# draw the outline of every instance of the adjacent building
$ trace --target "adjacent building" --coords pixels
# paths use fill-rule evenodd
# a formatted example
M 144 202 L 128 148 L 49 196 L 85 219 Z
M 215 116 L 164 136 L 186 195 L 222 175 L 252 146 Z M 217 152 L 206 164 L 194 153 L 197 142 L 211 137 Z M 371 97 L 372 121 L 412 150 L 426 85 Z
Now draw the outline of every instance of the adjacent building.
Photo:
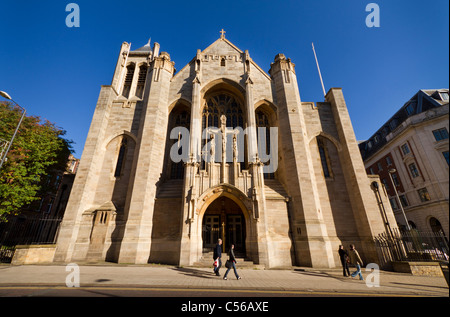
M 379 175 L 387 193 L 397 221 L 400 227 L 406 228 L 406 221 L 402 211 L 403 207 L 409 227 L 424 231 L 443 232 L 448 239 L 449 235 L 449 93 L 449 89 L 435 89 L 431 90 L 420 90 L 409 100 L 381 127 L 367 140 L 359 144 L 367 173 Z

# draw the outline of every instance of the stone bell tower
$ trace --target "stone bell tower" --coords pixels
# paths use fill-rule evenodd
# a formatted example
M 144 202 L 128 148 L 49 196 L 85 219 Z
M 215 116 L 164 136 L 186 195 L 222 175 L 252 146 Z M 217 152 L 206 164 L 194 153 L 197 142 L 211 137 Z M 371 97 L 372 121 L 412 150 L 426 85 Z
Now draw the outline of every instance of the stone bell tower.
M 269 72 L 274 83 L 278 106 L 279 122 L 279 132 L 281 144 L 281 150 L 285 171 L 289 171 L 289 175 L 285 177 L 286 186 L 290 189 L 291 217 L 291 225 L 296 228 L 292 233 L 296 251 L 297 261 L 300 265 L 328 267 L 334 266 L 333 254 L 326 227 L 321 211 L 321 206 L 311 154 L 309 147 L 308 133 L 298 87 L 294 64 L 282 54 L 277 54 Z

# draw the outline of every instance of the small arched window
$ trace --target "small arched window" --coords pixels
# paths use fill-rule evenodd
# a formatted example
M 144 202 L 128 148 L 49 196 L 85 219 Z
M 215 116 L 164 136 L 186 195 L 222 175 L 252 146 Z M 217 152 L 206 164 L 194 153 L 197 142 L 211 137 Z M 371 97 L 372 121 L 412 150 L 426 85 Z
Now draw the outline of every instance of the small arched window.
M 444 232 L 441 224 L 437 218 L 433 217 L 429 219 L 430 226 L 433 232 L 437 233 Z
M 222 57 L 221 60 L 221 64 L 220 65 L 224 67 L 225 65 L 226 67 L 226 61 L 224 57 Z
M 142 98 L 144 90 L 148 67 L 145 64 L 140 66 L 139 71 L 138 81 L 137 85 L 136 94 L 137 97 Z
M 130 94 L 131 87 L 135 69 L 135 65 L 133 64 L 131 64 L 127 66 L 127 72 L 124 83 L 122 94 L 125 98 L 128 98 Z
M 127 147 L 127 138 L 125 137 L 123 137 L 119 151 L 116 167 L 114 175 L 115 177 L 119 177 L 121 176 L 125 158 Z
M 331 168 L 329 163 L 328 154 L 326 147 L 325 141 L 321 138 L 317 138 L 318 148 L 322 167 L 324 176 L 326 178 L 330 178 L 332 177 Z

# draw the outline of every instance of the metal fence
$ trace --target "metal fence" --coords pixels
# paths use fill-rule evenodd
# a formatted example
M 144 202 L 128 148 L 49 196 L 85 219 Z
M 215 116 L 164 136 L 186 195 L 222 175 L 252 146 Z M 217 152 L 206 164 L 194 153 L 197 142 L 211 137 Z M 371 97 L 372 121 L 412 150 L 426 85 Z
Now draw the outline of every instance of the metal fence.
M 380 261 L 381 267 L 389 267 L 393 261 L 449 261 L 449 246 L 448 241 L 442 232 L 428 232 L 418 231 L 414 229 L 407 231 L 401 231 L 397 229 L 389 232 L 378 235 L 375 239 L 375 243 Z
M 58 219 L 31 217 L 19 217 L 12 217 L 6 222 L 0 222 L 0 263 L 10 263 L 17 245 L 55 244 L 60 224 L 63 219 Z

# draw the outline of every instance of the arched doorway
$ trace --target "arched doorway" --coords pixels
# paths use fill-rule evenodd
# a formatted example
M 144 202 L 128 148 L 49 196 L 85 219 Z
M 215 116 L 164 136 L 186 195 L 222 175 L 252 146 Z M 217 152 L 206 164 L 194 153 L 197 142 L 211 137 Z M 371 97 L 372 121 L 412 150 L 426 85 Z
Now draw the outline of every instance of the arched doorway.
M 224 196 L 218 198 L 209 205 L 204 214 L 202 222 L 202 234 L 203 252 L 210 252 L 216 244 L 219 238 L 223 240 L 223 251 L 228 252 L 231 244 L 235 244 L 235 254 L 241 256 L 245 256 L 246 252 L 245 242 L 246 240 L 246 231 L 245 218 L 241 209 L 232 199 Z

